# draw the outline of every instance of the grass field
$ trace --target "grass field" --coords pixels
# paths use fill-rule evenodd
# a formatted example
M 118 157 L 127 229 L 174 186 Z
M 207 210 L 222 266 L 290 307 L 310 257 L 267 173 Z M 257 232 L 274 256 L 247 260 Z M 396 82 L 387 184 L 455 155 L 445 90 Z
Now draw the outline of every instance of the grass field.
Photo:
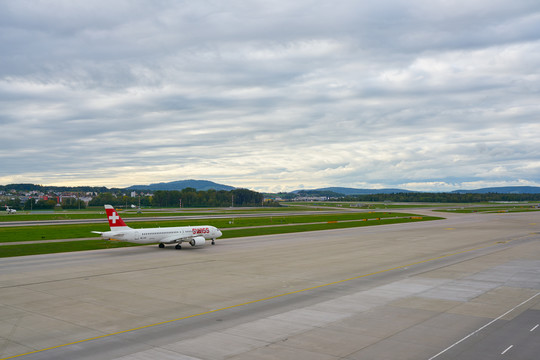
M 55 253 L 79 251 L 94 250 L 109 248 L 127 247 L 136 246 L 140 246 L 142 245 L 123 242 L 108 241 L 100 239 L 101 240 L 90 240 L 78 241 L 64 242 L 46 243 L 26 245 L 10 245 L 0 246 L 0 257 L 7 257 L 22 256 Z
M 179 226 L 212 225 L 221 229 L 223 233 L 222 239 L 239 237 L 278 234 L 387 224 L 441 219 L 436 217 L 424 217 L 417 219 L 415 214 L 395 213 L 388 211 L 357 212 L 339 211 L 340 208 L 356 207 L 357 203 L 315 202 L 313 203 L 292 203 L 290 207 L 239 209 L 144 209 L 142 214 L 137 214 L 136 210 L 131 209 L 120 211 L 121 216 L 126 219 L 126 223 L 133 228 L 145 228 Z M 111 242 L 103 240 L 91 231 L 105 231 L 109 230 L 102 207 L 90 209 L 80 210 L 39 212 L 27 213 L 21 211 L 14 215 L 0 214 L 0 221 L 28 221 L 51 220 L 104 219 L 102 223 L 88 224 L 31 226 L 15 227 L 0 227 L 0 257 L 4 257 L 101 249 L 142 245 L 123 242 Z M 399 205 L 373 203 L 364 205 L 372 209 L 383 209 L 421 207 L 440 207 L 434 211 L 463 213 L 480 212 L 507 212 L 540 211 L 534 204 L 485 204 L 481 207 L 476 204 L 453 204 Z M 225 218 L 190 220 L 154 220 L 135 222 L 128 220 L 143 217 L 183 216 L 205 215 L 230 215 Z M 284 215 L 283 211 L 312 211 L 317 209 L 312 206 L 320 206 L 320 210 L 333 209 L 336 213 L 326 214 Z M 64 240 L 81 239 L 76 241 L 67 241 L 26 244 L 20 242 L 35 241 Z M 241 217 L 240 214 L 255 214 L 264 212 L 260 217 Z M 20 243 L 15 245 L 9 245 L 10 241 Z
M 521 212 L 536 211 L 540 211 L 540 209 L 534 206 L 530 205 L 510 205 L 508 206 L 500 206 L 478 207 L 472 207 L 464 208 L 466 207 L 451 208 L 435 210 L 434 211 L 444 212 L 465 213 L 469 213 L 482 212 L 486 213 L 509 212 Z
M 357 213 L 335 214 L 282 216 L 248 217 L 236 217 L 217 219 L 161 221 L 135 222 L 130 223 L 126 219 L 126 223 L 133 228 L 169 227 L 178 226 L 212 225 L 222 229 L 234 227 L 244 227 L 309 223 L 335 221 L 356 220 L 394 217 L 398 216 L 403 217 L 413 216 L 413 214 L 407 214 L 386 212 L 384 213 L 375 212 L 371 213 Z M 102 224 L 51 225 L 41 226 L 7 227 L 0 227 L 0 242 L 14 242 L 80 238 L 99 237 L 90 231 L 107 231 L 110 229 L 104 219 Z M 101 218 L 106 217 L 101 214 Z
M 314 207 L 341 208 L 364 209 L 382 210 L 387 209 L 397 209 L 420 208 L 425 208 L 442 207 L 447 206 L 441 203 L 409 204 L 403 204 L 372 202 L 349 202 L 329 201 L 317 202 L 286 202 L 282 203 L 295 208 L 297 206 L 309 207 L 313 210 Z
M 92 208 L 81 210 L 61 210 L 39 211 L 27 211 L 21 210 L 14 214 L 8 214 L 4 212 L 0 212 L 0 222 L 17 221 L 66 220 L 91 219 L 98 219 L 103 218 L 105 213 L 103 207 Z M 205 209 L 197 208 L 185 208 L 181 209 L 143 209 L 141 213 L 137 213 L 137 210 L 131 209 L 124 210 L 122 209 L 117 209 L 121 216 L 125 218 L 156 217 L 169 216 L 190 216 L 214 214 L 217 215 L 232 215 L 246 212 L 246 208 L 209 208 Z M 252 213 L 265 212 L 273 212 L 278 213 L 292 210 L 288 207 L 261 207 L 259 208 L 251 208 L 247 211 Z M 294 206 L 293 211 L 314 211 L 315 209 L 303 206 Z
M 276 215 L 256 217 L 195 220 L 135 222 L 131 223 L 127 222 L 133 228 L 154 227 L 185 226 L 210 224 L 221 229 L 223 233 L 222 239 L 237 237 L 300 232 L 387 224 L 396 223 L 435 220 L 441 218 L 431 217 L 415 218 L 415 214 L 409 214 L 385 212 L 373 212 L 371 213 L 358 213 L 282 216 Z M 0 243 L 70 239 L 83 239 L 95 236 L 96 240 L 87 240 L 30 244 L 4 245 L 0 246 L 0 257 L 5 257 L 64 252 L 101 249 L 115 247 L 140 246 L 132 243 L 104 241 L 90 231 L 105 231 L 110 230 L 107 223 L 101 224 L 53 225 L 39 226 L 9 227 L 0 228 Z

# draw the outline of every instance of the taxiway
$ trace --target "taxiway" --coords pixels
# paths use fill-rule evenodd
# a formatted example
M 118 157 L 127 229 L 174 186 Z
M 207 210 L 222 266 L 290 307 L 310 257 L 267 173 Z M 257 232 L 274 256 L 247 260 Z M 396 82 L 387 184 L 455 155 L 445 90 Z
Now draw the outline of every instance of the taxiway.
M 499 359 L 505 350 L 516 359 L 540 353 L 539 329 L 528 321 L 537 321 L 540 308 L 540 242 L 538 213 L 506 213 L 502 214 L 450 214 L 447 220 L 222 240 L 217 245 L 178 251 L 151 246 L 0 259 L 0 358 L 35 359 L 287 359 L 360 359 L 373 358 L 426 359 L 474 358 Z M 510 342 L 500 342 L 510 333 L 515 335 Z

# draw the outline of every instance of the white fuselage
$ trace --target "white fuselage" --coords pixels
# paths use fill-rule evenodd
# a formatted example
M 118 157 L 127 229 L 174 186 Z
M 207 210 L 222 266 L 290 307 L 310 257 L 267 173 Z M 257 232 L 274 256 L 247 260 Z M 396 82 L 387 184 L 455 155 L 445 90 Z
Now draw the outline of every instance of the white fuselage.
M 161 243 L 165 244 L 180 243 L 185 241 L 189 242 L 194 239 L 199 240 L 196 245 L 200 245 L 200 241 L 204 239 L 205 240 L 215 239 L 223 235 L 220 230 L 213 226 L 191 226 L 189 227 L 178 227 L 152 228 L 134 229 L 127 227 L 118 227 L 113 230 L 101 233 L 101 236 L 105 238 L 144 244 L 149 243 Z

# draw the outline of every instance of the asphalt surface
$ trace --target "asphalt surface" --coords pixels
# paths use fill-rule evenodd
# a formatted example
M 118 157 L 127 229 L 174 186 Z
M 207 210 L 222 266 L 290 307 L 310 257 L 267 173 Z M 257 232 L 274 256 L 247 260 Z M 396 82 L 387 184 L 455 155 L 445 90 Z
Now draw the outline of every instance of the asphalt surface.
M 523 312 L 511 320 L 499 320 L 475 333 L 461 342 L 440 355 L 432 358 L 441 360 L 448 359 L 456 359 L 471 360 L 484 359 L 488 360 L 493 359 L 538 359 L 540 352 L 539 344 L 540 338 L 540 310 L 528 310 Z M 532 301 L 539 296 L 535 296 Z
M 178 251 L 151 246 L 0 259 L 0 358 L 37 359 L 296 359 L 536 359 L 540 352 L 539 329 L 534 329 L 540 307 L 540 228 L 536 213 L 452 215 L 447 220 L 223 240 L 216 245 Z

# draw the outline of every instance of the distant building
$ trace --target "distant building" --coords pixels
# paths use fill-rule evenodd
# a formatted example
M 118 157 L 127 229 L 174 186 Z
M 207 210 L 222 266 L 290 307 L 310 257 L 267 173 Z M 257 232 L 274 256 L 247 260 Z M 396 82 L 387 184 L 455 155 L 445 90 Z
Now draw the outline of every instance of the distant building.
M 325 201 L 329 200 L 329 198 L 325 196 L 321 196 L 323 197 L 298 197 L 292 200 L 295 201 L 311 201 L 309 202 L 316 201 Z

